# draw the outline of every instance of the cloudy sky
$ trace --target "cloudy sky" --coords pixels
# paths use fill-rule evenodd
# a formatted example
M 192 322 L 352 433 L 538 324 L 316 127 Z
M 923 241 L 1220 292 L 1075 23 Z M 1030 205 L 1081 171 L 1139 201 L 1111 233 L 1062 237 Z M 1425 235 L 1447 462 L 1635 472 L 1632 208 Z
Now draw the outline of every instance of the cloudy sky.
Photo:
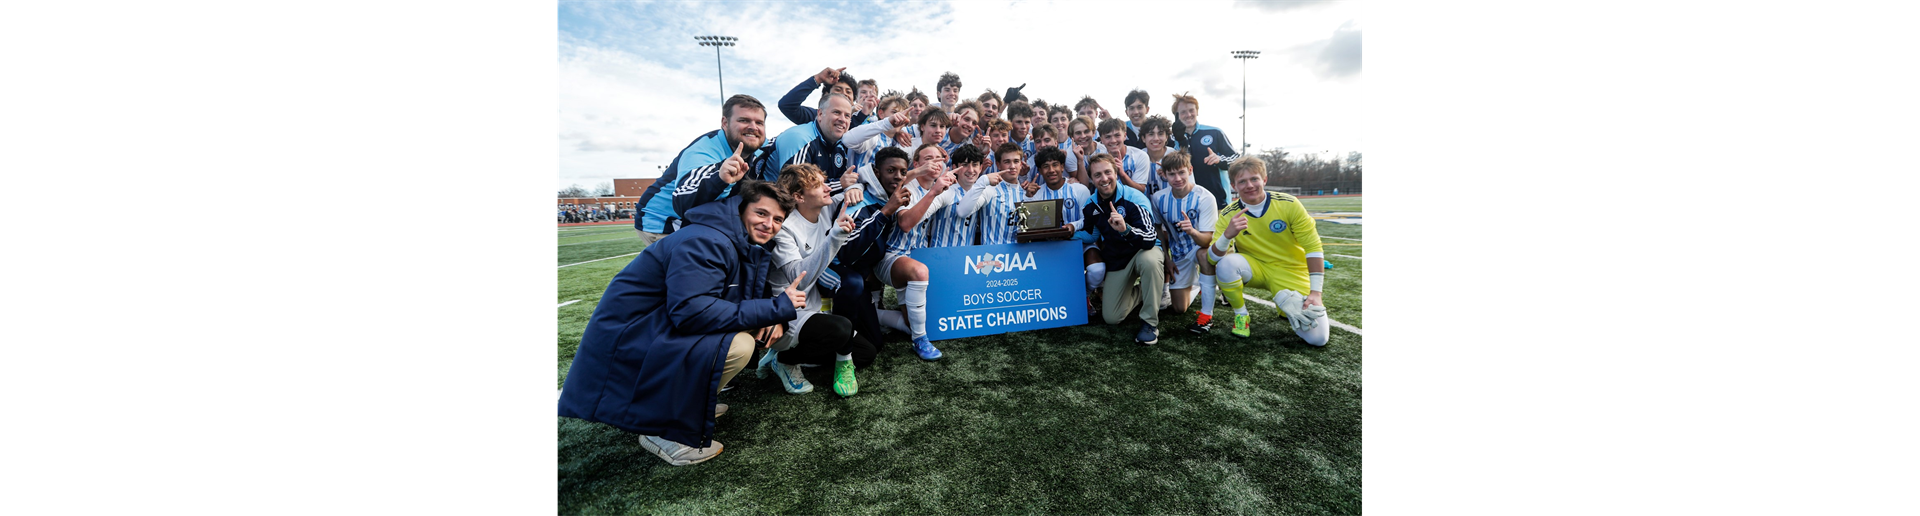
M 1090 94 L 1117 117 L 1125 94 L 1138 87 L 1152 94 L 1151 113 L 1171 117 L 1171 93 L 1190 92 L 1201 100 L 1200 123 L 1220 127 L 1241 144 L 1242 61 L 1231 58 L 1232 50 L 1259 50 L 1262 57 L 1245 63 L 1248 121 L 1245 140 L 1256 149 L 1279 147 L 1294 153 L 1363 151 L 1361 28 L 1357 2 L 1313 0 L 1270 2 L 1222 1 L 1155 2 L 999 1 L 951 2 L 652 2 L 560 1 L 558 8 L 558 189 L 574 183 L 590 187 L 614 178 L 655 177 L 693 137 L 719 127 L 720 94 L 713 48 L 698 46 L 693 36 L 716 34 L 741 38 L 736 46 L 722 49 L 727 94 L 748 93 L 771 106 L 792 86 L 824 67 L 844 67 L 856 77 L 877 79 L 882 90 L 918 88 L 932 96 L 938 76 L 949 70 L 963 78 L 963 99 L 1025 83 L 1025 96 L 1068 103 Z M 775 111 L 768 114 L 770 137 L 793 125 Z

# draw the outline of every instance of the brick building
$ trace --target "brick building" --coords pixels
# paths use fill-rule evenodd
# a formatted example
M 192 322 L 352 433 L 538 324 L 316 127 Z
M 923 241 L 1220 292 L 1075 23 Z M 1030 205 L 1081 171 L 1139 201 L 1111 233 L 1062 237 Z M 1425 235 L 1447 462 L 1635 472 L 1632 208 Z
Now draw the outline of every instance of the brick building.
M 643 178 L 639 179 L 614 179 L 614 196 L 570 198 L 557 198 L 557 204 L 591 206 L 596 205 L 614 210 L 632 209 L 638 211 L 637 203 L 646 190 L 656 180 L 652 178 Z

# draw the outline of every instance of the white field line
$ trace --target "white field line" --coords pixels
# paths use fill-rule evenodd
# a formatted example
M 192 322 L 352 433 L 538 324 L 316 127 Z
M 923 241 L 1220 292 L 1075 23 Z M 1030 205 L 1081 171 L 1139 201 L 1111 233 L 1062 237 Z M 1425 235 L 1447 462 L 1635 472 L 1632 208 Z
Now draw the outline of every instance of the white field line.
M 611 257 L 563 265 L 558 266 L 557 268 L 564 268 L 589 263 L 636 255 L 641 254 L 641 252 L 632 253 Z
M 1362 335 L 1361 329 L 1336 321 L 1329 316 L 1328 320 L 1334 327 L 1339 328 L 1358 335 Z M 1243 296 L 1244 300 L 1255 302 L 1264 305 L 1268 307 L 1277 309 L 1276 305 L 1270 301 L 1253 296 Z
M 563 246 L 580 245 L 621 240 L 631 238 L 637 239 L 637 236 L 612 238 L 582 242 L 559 244 L 556 246 Z
M 1328 239 L 1341 240 L 1345 240 L 1359 242 L 1362 240 L 1360 239 L 1349 238 L 1335 237 L 1326 236 L 1322 236 L 1319 238 Z
M 573 300 L 562 303 L 561 303 L 556 307 L 562 307 L 581 301 L 578 299 L 574 300 Z
M 1328 256 L 1336 256 L 1345 258 L 1358 259 L 1362 259 L 1362 257 L 1356 256 L 1347 255 L 1339 254 L 1333 254 L 1329 253 Z

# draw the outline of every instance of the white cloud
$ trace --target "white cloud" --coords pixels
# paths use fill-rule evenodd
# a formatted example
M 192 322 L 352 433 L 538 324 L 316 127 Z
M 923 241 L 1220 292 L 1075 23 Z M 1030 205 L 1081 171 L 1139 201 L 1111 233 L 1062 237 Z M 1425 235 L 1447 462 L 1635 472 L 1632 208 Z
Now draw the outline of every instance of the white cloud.
M 692 35 L 723 34 L 741 38 L 738 46 L 724 49 L 727 94 L 749 93 L 769 105 L 769 135 L 792 126 L 773 106 L 788 89 L 825 66 L 844 67 L 856 77 L 877 79 L 883 89 L 933 91 L 938 75 L 949 70 L 962 76 L 965 98 L 1026 83 L 1024 95 L 1068 103 L 1090 94 L 1118 116 L 1122 97 L 1137 87 L 1152 93 L 1152 112 L 1171 117 L 1171 93 L 1191 92 L 1202 98 L 1202 122 L 1224 128 L 1238 144 L 1242 64 L 1229 56 L 1229 50 L 1262 50 L 1263 58 L 1244 63 L 1248 95 L 1248 136 L 1256 146 L 1313 145 L 1340 151 L 1360 149 L 1360 92 L 1357 78 L 1327 82 L 1324 67 L 1285 58 L 1286 50 L 1328 41 L 1329 35 L 1358 16 L 1352 2 L 1322 2 L 1309 9 L 1238 8 L 1229 0 L 1178 3 L 1124 1 L 1097 3 L 1055 1 L 861 4 L 784 3 L 584 4 L 605 26 L 577 31 L 562 17 L 560 52 L 560 186 L 614 177 L 651 177 L 695 136 L 718 127 L 718 97 L 712 49 L 695 45 Z M 1191 32 L 1153 39 L 1170 26 Z M 879 28 L 858 25 L 872 19 L 889 21 Z

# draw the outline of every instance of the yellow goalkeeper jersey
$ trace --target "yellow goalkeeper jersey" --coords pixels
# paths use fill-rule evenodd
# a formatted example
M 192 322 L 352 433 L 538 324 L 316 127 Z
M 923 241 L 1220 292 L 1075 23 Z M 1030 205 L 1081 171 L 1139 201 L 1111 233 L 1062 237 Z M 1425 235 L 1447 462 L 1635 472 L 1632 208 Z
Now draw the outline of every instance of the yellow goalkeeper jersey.
M 1323 249 L 1314 221 L 1295 196 L 1283 193 L 1267 192 L 1266 207 L 1259 218 L 1248 212 L 1248 228 L 1231 242 L 1232 251 L 1242 254 L 1252 262 L 1260 262 L 1262 272 L 1271 273 L 1274 277 L 1264 278 L 1269 285 L 1279 288 L 1291 289 L 1303 294 L 1309 292 L 1309 273 L 1306 260 L 1307 253 L 1321 253 Z M 1216 226 L 1223 232 L 1234 216 L 1246 210 L 1241 200 L 1236 198 L 1222 210 Z

